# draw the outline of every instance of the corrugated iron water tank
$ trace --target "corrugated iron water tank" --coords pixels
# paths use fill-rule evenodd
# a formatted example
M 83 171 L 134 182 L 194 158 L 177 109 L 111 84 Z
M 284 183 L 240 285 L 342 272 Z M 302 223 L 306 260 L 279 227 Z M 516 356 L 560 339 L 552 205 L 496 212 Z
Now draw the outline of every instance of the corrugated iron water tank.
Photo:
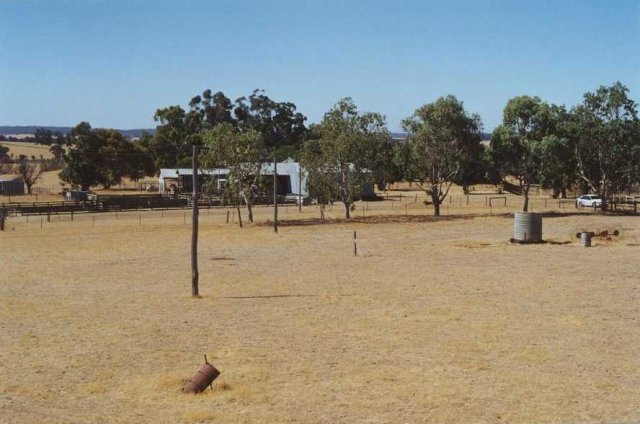
M 542 241 L 542 213 L 526 212 L 515 212 L 514 221 L 514 238 L 516 241 L 527 242 L 538 242 Z

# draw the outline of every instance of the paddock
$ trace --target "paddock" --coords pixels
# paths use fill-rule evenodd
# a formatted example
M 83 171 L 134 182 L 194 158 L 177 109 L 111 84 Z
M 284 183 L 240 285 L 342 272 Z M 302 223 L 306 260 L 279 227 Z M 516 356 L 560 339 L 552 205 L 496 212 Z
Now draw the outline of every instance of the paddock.
M 513 220 L 509 212 L 453 215 L 435 219 L 426 213 L 405 215 L 397 202 L 393 214 L 367 209 L 349 222 L 340 219 L 339 206 L 321 223 L 314 207 L 284 211 L 278 235 L 269 228 L 270 208 L 256 208 L 256 223 L 241 228 L 212 211 L 201 213 L 200 256 L 200 299 L 190 298 L 189 240 L 191 231 L 186 211 L 153 211 L 79 216 L 72 222 L 59 215 L 46 222 L 15 218 L 7 221 L 8 230 L 1 234 L 3 265 L 0 277 L 0 422 L 393 422 L 632 422 L 640 419 L 640 369 L 637 358 L 640 330 L 637 324 L 640 229 L 637 218 L 571 210 L 545 215 L 543 245 L 511 245 Z M 180 387 L 202 363 L 204 353 L 222 373 L 211 389 L 197 396 L 183 394 Z M 592 248 L 583 248 L 575 237 L 577 230 L 619 229 L 622 235 L 612 240 L 595 240 Z M 358 234 L 358 256 L 353 256 L 352 231 Z

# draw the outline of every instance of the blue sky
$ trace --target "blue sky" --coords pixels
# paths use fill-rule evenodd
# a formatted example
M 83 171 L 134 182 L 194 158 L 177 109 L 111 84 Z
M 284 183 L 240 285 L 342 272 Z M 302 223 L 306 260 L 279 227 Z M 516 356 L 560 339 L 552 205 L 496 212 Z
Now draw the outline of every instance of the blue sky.
M 572 105 L 580 101 L 583 93 L 619 80 L 629 87 L 633 98 L 640 101 L 640 2 L 623 0 L 581 1 L 447 1 L 245 0 L 214 1 L 80 0 L 0 0 L 0 125 L 50 125 L 71 126 L 86 120 L 95 127 L 152 128 L 155 109 L 180 103 L 185 109 L 190 98 L 208 88 L 235 99 L 261 87 L 276 101 L 291 101 L 314 123 L 341 97 L 351 96 L 361 110 L 384 113 L 390 130 L 398 130 L 402 119 L 412 114 L 417 107 L 449 93 L 464 101 L 468 111 L 481 114 L 487 131 L 501 122 L 502 109 L 509 98 L 522 94 L 537 95 L 549 102 Z

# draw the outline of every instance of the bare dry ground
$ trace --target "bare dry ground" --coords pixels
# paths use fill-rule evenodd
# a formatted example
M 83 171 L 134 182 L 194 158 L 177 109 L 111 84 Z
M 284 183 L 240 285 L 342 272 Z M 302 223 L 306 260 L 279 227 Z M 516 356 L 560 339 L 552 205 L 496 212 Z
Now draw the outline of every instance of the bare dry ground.
M 265 222 L 272 212 L 267 207 L 256 210 L 259 223 L 240 229 L 233 223 L 226 224 L 226 210 L 201 212 L 200 264 L 202 300 L 190 298 L 189 217 L 183 210 L 90 216 L 56 217 L 42 223 L 39 218 L 10 218 L 0 241 L 0 423 L 262 422 L 627 423 L 640 421 L 639 288 L 640 229 L 639 218 L 582 213 L 544 217 L 544 238 L 554 243 L 526 246 L 509 244 L 514 220 L 507 213 L 472 217 L 463 208 L 437 221 L 425 214 L 383 202 L 358 212 L 353 222 L 317 222 L 318 211 L 310 206 L 302 215 L 294 208 L 280 210 L 285 222 L 276 235 Z M 203 363 L 203 353 L 223 372 L 211 390 L 196 396 L 181 394 L 181 385 Z M 592 249 L 579 246 L 576 230 L 617 229 L 623 234 L 612 240 L 595 240 Z M 353 256 L 352 233 L 356 229 L 361 254 Z M 340 209 L 328 213 L 337 218 Z

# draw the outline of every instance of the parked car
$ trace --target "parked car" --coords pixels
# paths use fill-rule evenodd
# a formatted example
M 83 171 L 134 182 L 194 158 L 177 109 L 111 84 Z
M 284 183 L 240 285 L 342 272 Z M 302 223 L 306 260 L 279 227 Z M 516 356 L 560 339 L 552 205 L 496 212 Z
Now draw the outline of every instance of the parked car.
M 601 196 L 597 195 L 590 194 L 588 195 L 583 195 L 579 197 L 576 201 L 576 205 L 580 207 L 600 207 L 602 204 L 602 200 Z

